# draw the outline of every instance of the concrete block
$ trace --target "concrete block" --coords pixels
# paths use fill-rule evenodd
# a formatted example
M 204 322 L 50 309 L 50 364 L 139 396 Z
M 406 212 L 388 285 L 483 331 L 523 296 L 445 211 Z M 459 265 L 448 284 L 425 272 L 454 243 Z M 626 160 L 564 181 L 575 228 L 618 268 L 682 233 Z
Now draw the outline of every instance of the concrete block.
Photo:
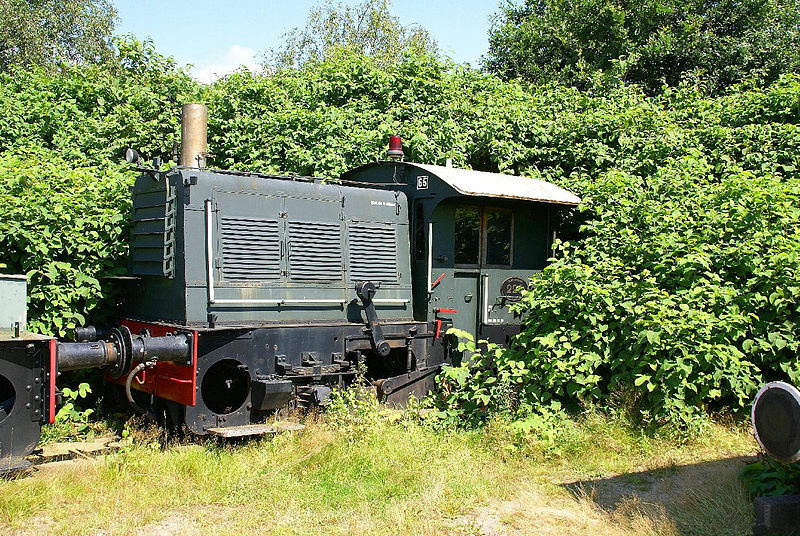
M 769 535 L 780 536 L 800 536 L 800 495 L 760 497 L 756 499 L 754 504 L 756 517 L 756 523 L 753 530 L 754 536 L 765 536 Z

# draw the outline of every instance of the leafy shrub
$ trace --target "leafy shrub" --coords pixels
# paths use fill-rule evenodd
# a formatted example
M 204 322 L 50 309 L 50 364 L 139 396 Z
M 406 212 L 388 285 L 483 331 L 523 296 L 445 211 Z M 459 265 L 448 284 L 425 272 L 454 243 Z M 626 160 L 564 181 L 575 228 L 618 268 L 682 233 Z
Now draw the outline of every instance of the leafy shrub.
M 451 70 L 451 66 L 427 56 L 405 56 L 403 61 L 383 67 L 370 58 L 341 54 L 326 62 L 297 70 L 283 70 L 271 76 L 257 76 L 248 72 L 235 73 L 216 83 L 208 90 L 209 119 L 209 143 L 216 157 L 214 162 L 216 166 L 264 172 L 285 172 L 334 176 L 350 168 L 384 155 L 389 135 L 399 133 L 406 139 L 406 156 L 410 160 L 443 163 L 447 155 L 464 164 L 464 145 L 470 142 L 469 137 L 458 137 L 474 122 L 468 117 L 469 107 L 457 85 L 461 82 L 480 81 L 483 77 L 471 71 Z
M 360 380 L 346 387 L 334 389 L 331 394 L 329 402 L 325 409 L 326 419 L 335 426 L 355 430 L 359 430 L 374 424 L 380 420 L 380 407 L 373 390 L 365 386 Z
M 672 1 L 581 0 L 527 0 L 523 2 L 502 2 L 489 35 L 489 50 L 486 61 L 488 69 L 510 78 L 521 77 L 537 83 L 557 82 L 590 87 L 593 80 L 606 78 L 640 84 L 653 93 L 660 91 L 664 84 L 676 85 L 686 76 L 700 77 L 713 90 L 722 91 L 732 84 L 754 75 L 771 82 L 781 74 L 796 71 L 800 63 L 797 48 L 800 43 L 798 4 L 792 0 L 757 0 L 706 2 L 693 0 Z
M 61 390 L 66 403 L 58 409 L 53 426 L 44 428 L 42 441 L 46 443 L 52 441 L 67 440 L 85 437 L 91 426 L 90 417 L 94 413 L 94 409 L 82 409 L 77 406 L 80 400 L 86 398 L 92 391 L 89 383 L 80 383 L 76 389 L 65 387 Z
M 241 71 L 203 89 L 145 43 L 118 42 L 116 66 L 66 68 L 55 74 L 32 69 L 0 77 L 0 177 L 4 190 L 0 197 L 0 264 L 31 275 L 31 328 L 62 333 L 114 301 L 101 279 L 124 268 L 129 202 L 125 187 L 133 177 L 120 174 L 122 149 L 132 145 L 148 156 L 167 155 L 178 138 L 179 105 L 186 100 L 205 100 L 210 108 L 210 147 L 216 167 L 335 176 L 345 169 L 382 156 L 389 133 L 404 135 L 408 160 L 438 163 L 452 157 L 455 165 L 534 176 L 569 187 L 585 199 L 579 212 L 564 212 L 554 264 L 537 276 L 520 307 L 533 313 L 499 375 L 481 371 L 477 378 L 460 378 L 464 370 L 451 370 L 452 406 L 478 417 L 489 408 L 531 408 L 554 401 L 591 404 L 616 400 L 645 421 L 686 423 L 703 413 L 745 407 L 758 384 L 766 379 L 798 379 L 797 349 L 798 175 L 800 160 L 800 78 L 787 75 L 768 87 L 741 86 L 720 97 L 707 97 L 698 87 L 683 85 L 651 98 L 633 86 L 592 93 L 561 87 L 534 88 L 423 56 L 408 55 L 387 67 L 362 57 L 339 55 L 314 67 L 258 76 Z
M 706 408 L 745 408 L 762 381 L 783 375 L 797 381 L 798 313 L 794 305 L 800 294 L 794 275 L 800 267 L 800 209 L 800 182 L 783 183 L 773 178 L 758 178 L 740 171 L 717 181 L 695 180 L 708 165 L 701 160 L 683 159 L 652 179 L 648 188 L 641 187 L 641 178 L 619 173 L 604 175 L 588 189 L 586 198 L 594 208 L 593 218 L 582 228 L 586 235 L 580 243 L 559 245 L 556 261 L 535 278 L 522 303 L 531 313 L 524 333 L 516 340 L 517 347 L 530 357 L 531 381 L 536 387 L 531 394 L 546 401 L 551 397 L 576 397 L 583 400 L 600 400 L 620 389 L 636 387 L 635 407 L 657 419 L 676 417 L 686 420 Z
M 86 321 L 98 305 L 114 298 L 105 276 L 122 275 L 126 272 L 129 198 L 127 187 L 131 178 L 106 167 L 77 167 L 46 151 L 31 151 L 0 154 L 0 239 L 0 250 L 7 269 L 14 273 L 25 273 L 29 279 L 29 329 L 39 332 L 63 334 Z
M 482 340 L 476 342 L 471 334 L 462 330 L 451 328 L 446 334 L 458 339 L 457 350 L 464 354 L 464 360 L 459 366 L 445 366 L 438 378 L 441 389 L 440 397 L 441 409 L 438 416 L 465 424 L 473 424 L 483 421 L 491 414 L 504 413 L 508 416 L 519 412 L 519 387 L 524 384 L 531 371 L 526 368 L 523 362 L 509 359 L 509 354 L 499 345 Z
M 180 131 L 180 104 L 197 95 L 197 85 L 170 60 L 159 55 L 149 43 L 121 39 L 117 44 L 117 56 L 112 64 L 89 67 L 67 67 L 55 74 L 43 69 L 20 70 L 0 75 L 0 107 L 4 112 L 0 117 L 0 151 L 40 147 L 54 150 L 64 159 L 79 165 L 121 165 L 126 148 L 133 147 L 150 157 L 170 154 Z
M 745 409 L 762 381 L 781 378 L 797 382 L 800 370 L 795 357 L 798 347 L 797 273 L 800 249 L 797 164 L 798 79 L 789 76 L 767 90 L 748 90 L 719 99 L 703 99 L 692 87 L 683 87 L 655 100 L 626 90 L 606 98 L 576 100 L 578 111 L 565 109 L 552 122 L 553 140 L 536 148 L 539 158 L 566 140 L 559 167 L 528 168 L 527 173 L 559 181 L 584 196 L 580 213 L 566 216 L 562 235 L 574 239 L 557 243 L 554 262 L 535 278 L 518 309 L 529 313 L 526 328 L 504 360 L 519 363 L 528 372 L 514 389 L 521 404 L 546 404 L 553 400 L 598 404 L 614 401 L 641 422 L 686 426 L 708 412 Z M 457 385 L 460 392 L 450 395 L 459 408 L 467 408 L 456 398 L 490 397 L 486 380 L 495 374 L 479 371 L 469 381 L 445 375 L 445 387 Z M 475 411 L 504 410 L 502 401 L 475 406 Z M 570 176 L 558 180 L 559 171 Z M 468 374 L 462 369 L 448 374 Z
M 766 456 L 760 456 L 757 462 L 748 465 L 740 472 L 740 478 L 748 493 L 754 497 L 778 495 L 788 495 L 800 493 L 800 463 L 786 464 L 780 463 Z
M 113 288 L 102 278 L 125 273 L 127 264 L 128 226 L 130 203 L 127 187 L 135 177 L 122 167 L 125 148 L 134 147 L 147 156 L 169 155 L 180 128 L 180 103 L 196 94 L 197 86 L 173 61 L 158 54 L 151 43 L 117 39 L 114 61 L 98 67 L 64 66 L 59 73 L 39 68 L 0 74 L 0 223 L 0 263 L 4 271 L 29 275 L 29 328 L 38 332 L 61 335 L 90 319 L 95 321 L 113 313 Z

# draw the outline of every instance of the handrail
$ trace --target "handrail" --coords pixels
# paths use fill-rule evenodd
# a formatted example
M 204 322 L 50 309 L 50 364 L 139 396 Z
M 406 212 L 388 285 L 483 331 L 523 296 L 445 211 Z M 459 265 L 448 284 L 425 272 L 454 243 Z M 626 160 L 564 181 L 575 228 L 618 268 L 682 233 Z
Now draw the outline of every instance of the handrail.
M 432 274 L 433 252 L 433 222 L 428 222 L 428 245 L 427 268 L 427 292 L 430 293 L 432 292 Z
M 273 305 L 277 306 L 282 305 L 341 305 L 349 301 L 344 299 L 216 299 L 211 303 L 214 305 Z
M 210 198 L 205 201 L 206 244 L 207 264 L 206 263 L 208 298 L 208 304 L 215 304 L 213 268 L 213 233 L 212 210 L 212 202 Z
M 488 274 L 482 274 L 481 278 L 482 280 L 482 301 L 481 305 L 482 309 L 482 324 L 489 324 L 489 286 L 488 282 L 489 276 Z

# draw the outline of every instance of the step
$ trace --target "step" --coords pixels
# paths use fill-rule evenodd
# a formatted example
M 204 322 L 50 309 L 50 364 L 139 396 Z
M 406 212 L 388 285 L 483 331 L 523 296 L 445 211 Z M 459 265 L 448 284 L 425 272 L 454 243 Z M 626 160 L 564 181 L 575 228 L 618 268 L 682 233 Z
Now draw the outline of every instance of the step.
M 223 427 L 213 428 L 207 429 L 207 433 L 222 438 L 234 438 L 251 436 L 255 436 L 285 432 L 302 430 L 306 427 L 302 424 L 292 423 L 271 423 L 267 424 L 255 424 L 239 426 Z

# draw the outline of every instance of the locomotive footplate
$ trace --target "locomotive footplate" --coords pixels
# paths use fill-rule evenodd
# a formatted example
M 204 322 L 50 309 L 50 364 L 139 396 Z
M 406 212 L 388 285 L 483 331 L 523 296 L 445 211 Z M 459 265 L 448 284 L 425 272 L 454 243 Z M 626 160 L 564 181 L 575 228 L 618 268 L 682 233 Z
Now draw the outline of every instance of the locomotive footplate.
M 300 431 L 306 428 L 304 425 L 295 423 L 283 423 L 280 422 L 271 424 L 256 424 L 207 429 L 207 433 L 222 438 L 231 439 L 236 438 L 258 436 L 281 433 L 282 432 Z

